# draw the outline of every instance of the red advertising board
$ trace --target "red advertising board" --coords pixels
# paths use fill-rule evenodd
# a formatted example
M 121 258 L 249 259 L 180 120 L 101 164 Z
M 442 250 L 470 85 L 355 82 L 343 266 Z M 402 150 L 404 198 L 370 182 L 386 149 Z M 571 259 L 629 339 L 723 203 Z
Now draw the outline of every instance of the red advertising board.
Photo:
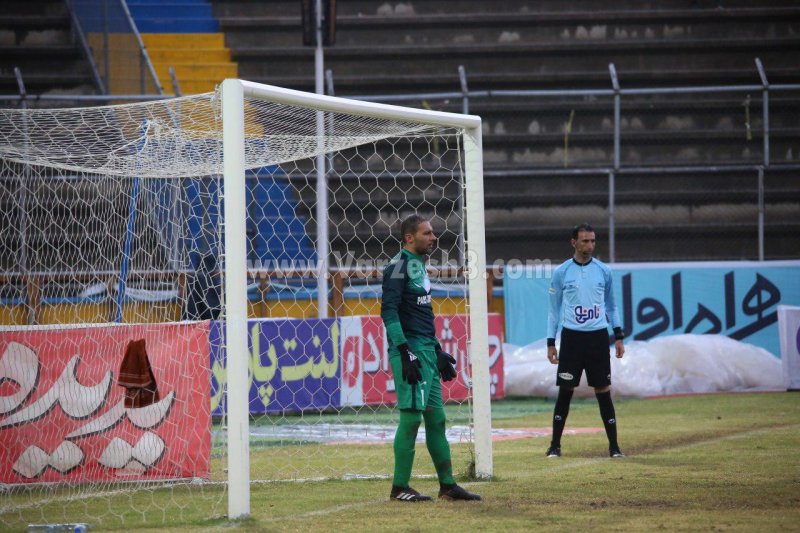
M 210 449 L 210 390 L 208 322 L 196 323 L 51 328 L 41 327 L 0 331 L 0 465 L 0 483 L 58 482 L 78 483 L 208 477 Z M 156 394 L 140 395 L 141 390 L 128 387 L 140 369 Z M 142 341 L 135 344 L 145 349 L 127 359 L 121 380 L 120 368 L 131 341 Z
M 386 337 L 382 321 L 379 316 L 341 317 L 342 374 L 341 389 L 341 405 L 370 405 L 383 404 L 390 405 L 396 403 L 393 380 L 389 366 Z M 457 361 L 458 379 L 442 384 L 444 401 L 461 401 L 469 396 L 470 363 L 467 345 L 468 315 L 442 315 L 435 318 L 436 334 L 444 350 L 453 355 Z M 502 319 L 499 314 L 489 314 L 489 345 L 490 387 L 492 399 L 504 398 Z

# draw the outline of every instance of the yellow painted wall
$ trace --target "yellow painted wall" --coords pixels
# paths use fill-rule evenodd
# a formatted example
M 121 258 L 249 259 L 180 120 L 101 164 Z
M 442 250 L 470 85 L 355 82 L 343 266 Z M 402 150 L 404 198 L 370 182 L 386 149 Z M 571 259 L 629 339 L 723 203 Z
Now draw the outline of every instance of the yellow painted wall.
M 46 324 L 103 323 L 113 321 L 114 309 L 110 303 L 42 305 L 39 309 L 38 324 Z M 285 317 L 300 318 L 312 318 L 317 316 L 316 300 L 268 300 L 261 302 L 249 301 L 248 314 L 251 318 Z M 123 321 L 127 323 L 143 323 L 172 322 L 181 320 L 181 307 L 176 303 L 150 303 L 139 302 L 124 304 L 123 309 Z M 366 315 L 380 315 L 380 301 L 369 299 L 348 299 L 344 303 L 343 316 Z M 27 321 L 27 307 L 23 305 L 5 306 L 0 305 L 0 325 L 25 325 Z M 432 301 L 435 314 L 458 314 L 467 312 L 464 299 L 436 297 Z M 503 313 L 503 299 L 495 297 L 489 312 Z M 329 316 L 334 316 L 332 307 L 329 311 Z

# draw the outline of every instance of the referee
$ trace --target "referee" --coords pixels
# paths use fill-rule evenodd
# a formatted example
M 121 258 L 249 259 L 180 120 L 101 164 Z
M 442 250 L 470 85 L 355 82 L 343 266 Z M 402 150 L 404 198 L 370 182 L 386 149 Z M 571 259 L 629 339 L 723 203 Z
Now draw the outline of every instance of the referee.
M 558 364 L 557 374 L 558 396 L 554 410 L 552 440 L 546 453 L 547 457 L 561 457 L 560 441 L 566 421 L 574 389 L 580 382 L 581 374 L 585 369 L 588 385 L 594 388 L 608 439 L 610 457 L 615 458 L 626 457 L 620 450 L 617 439 L 616 417 L 610 390 L 611 380 L 608 327 L 609 321 L 614 331 L 616 358 L 622 358 L 624 353 L 623 334 L 613 294 L 612 270 L 607 265 L 592 257 L 596 243 L 595 232 L 587 222 L 573 228 L 571 243 L 575 251 L 574 256 L 556 268 L 553 274 L 549 291 L 549 308 L 547 330 L 547 357 L 552 364 Z M 560 351 L 555 346 L 556 332 L 562 325 Z

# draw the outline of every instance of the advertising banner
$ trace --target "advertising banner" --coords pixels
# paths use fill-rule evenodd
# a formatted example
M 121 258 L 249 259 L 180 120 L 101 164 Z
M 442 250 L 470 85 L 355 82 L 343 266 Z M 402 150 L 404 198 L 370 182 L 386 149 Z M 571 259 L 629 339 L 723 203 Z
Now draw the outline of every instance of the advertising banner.
M 779 306 L 778 311 L 778 319 L 780 335 L 781 357 L 784 379 L 787 390 L 800 390 L 800 307 L 786 306 Z
M 612 264 L 615 298 L 624 329 L 630 340 L 647 340 L 658 336 L 689 333 L 702 334 L 720 334 L 764 348 L 777 356 L 779 352 L 777 324 L 777 309 L 779 304 L 800 305 L 800 261 L 777 261 L 773 262 L 708 262 L 688 263 Z M 548 307 L 548 292 L 551 276 L 537 276 L 522 269 L 516 270 L 508 269 L 504 276 L 504 295 L 508 343 L 525 345 L 545 337 Z
M 390 405 L 396 403 L 394 382 L 390 371 L 385 331 L 380 317 L 376 316 L 341 317 L 342 367 L 342 405 L 351 406 L 385 404 Z M 461 401 L 469 396 L 470 362 L 467 346 L 467 331 L 468 315 L 440 315 L 435 318 L 436 334 L 444 350 L 456 357 L 458 378 L 442 385 L 443 399 Z M 504 398 L 504 382 L 502 344 L 502 320 L 498 314 L 489 314 L 489 344 L 490 386 L 492 399 Z
M 257 319 L 248 321 L 249 334 L 247 359 L 249 368 L 249 401 L 250 413 L 277 413 L 287 411 L 322 410 L 340 405 L 339 383 L 340 373 L 340 327 L 337 319 Z M 226 378 L 225 350 L 220 347 L 224 326 L 224 322 L 212 322 L 210 333 L 212 376 L 211 391 L 211 406 L 213 415 L 224 414 L 223 389 Z
M 346 406 L 393 404 L 397 401 L 389 365 L 385 331 L 380 316 L 356 316 L 333 319 L 256 319 L 248 321 L 249 408 L 251 414 L 324 410 Z M 465 400 L 469 393 L 469 355 L 467 349 L 467 315 L 442 315 L 435 318 L 436 334 L 443 348 L 457 359 L 458 378 L 442 386 L 444 400 Z M 214 416 L 222 416 L 226 410 L 223 391 L 226 381 L 226 359 L 221 343 L 225 323 L 213 322 L 210 327 L 211 367 L 211 409 Z M 493 398 L 502 398 L 504 394 L 502 319 L 498 314 L 489 314 L 489 325 L 491 393 Z
M 210 430 L 208 352 L 208 322 L 199 323 L 12 328 L 0 332 L 0 483 L 49 482 L 103 482 L 154 479 L 207 478 L 209 474 Z

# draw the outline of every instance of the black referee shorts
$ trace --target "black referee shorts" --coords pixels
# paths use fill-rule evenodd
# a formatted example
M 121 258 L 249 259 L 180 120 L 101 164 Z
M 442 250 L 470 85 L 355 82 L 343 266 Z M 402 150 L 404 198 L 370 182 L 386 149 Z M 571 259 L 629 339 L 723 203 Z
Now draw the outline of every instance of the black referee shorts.
M 578 331 L 562 328 L 557 375 L 557 386 L 562 386 L 578 387 L 582 372 L 586 371 L 588 385 L 595 388 L 602 388 L 611 384 L 609 337 L 607 329 L 591 331 Z

